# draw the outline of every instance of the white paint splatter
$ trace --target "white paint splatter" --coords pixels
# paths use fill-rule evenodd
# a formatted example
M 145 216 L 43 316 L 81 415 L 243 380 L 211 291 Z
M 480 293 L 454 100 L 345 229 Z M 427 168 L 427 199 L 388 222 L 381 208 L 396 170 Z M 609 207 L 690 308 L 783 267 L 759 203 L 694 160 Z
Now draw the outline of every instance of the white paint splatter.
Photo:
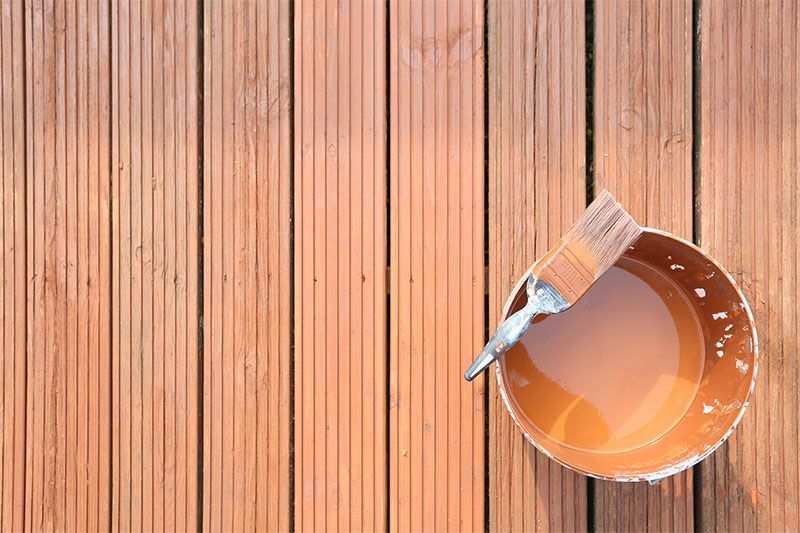
M 706 414 L 711 413 L 714 409 L 714 407 L 710 405 L 708 405 L 703 402 L 703 412 Z
M 733 328 L 733 324 L 731 324 L 733 323 L 729 324 L 725 327 L 725 331 L 728 331 Z
M 725 312 L 718 312 L 720 313 L 716 313 L 712 314 L 712 318 L 715 320 L 724 319 L 724 318 L 728 318 L 728 314 Z
M 694 289 L 696 293 L 700 298 L 704 298 L 706 296 L 706 292 L 705 289 L 701 288 L 696 288 Z
M 724 354 L 723 350 L 717 350 L 716 354 L 717 354 L 718 357 L 722 358 Z
M 684 266 L 683 266 L 679 264 L 673 264 L 669 267 L 673 270 L 685 270 Z
M 721 348 L 724 346 L 723 342 L 719 341 L 716 343 L 716 347 Z
M 736 361 L 736 365 L 737 369 L 739 369 L 742 374 L 746 373 L 749 368 L 749 365 L 745 362 L 741 360 L 737 359 Z

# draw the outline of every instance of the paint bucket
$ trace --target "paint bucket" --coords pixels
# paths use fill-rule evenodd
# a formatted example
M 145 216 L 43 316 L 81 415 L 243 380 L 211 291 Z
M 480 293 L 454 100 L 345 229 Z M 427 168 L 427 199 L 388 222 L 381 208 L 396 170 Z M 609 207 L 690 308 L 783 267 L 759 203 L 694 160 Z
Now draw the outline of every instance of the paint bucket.
M 655 481 L 689 468 L 713 452 L 730 435 L 746 409 L 757 373 L 758 345 L 753 316 L 745 298 L 727 271 L 697 246 L 663 231 L 647 228 L 611 271 L 605 274 L 574 307 L 561 314 L 535 321 L 522 340 L 499 359 L 496 369 L 500 393 L 517 427 L 534 446 L 565 467 L 597 478 L 620 481 Z M 500 323 L 526 303 L 525 284 L 530 271 L 520 278 L 504 307 Z

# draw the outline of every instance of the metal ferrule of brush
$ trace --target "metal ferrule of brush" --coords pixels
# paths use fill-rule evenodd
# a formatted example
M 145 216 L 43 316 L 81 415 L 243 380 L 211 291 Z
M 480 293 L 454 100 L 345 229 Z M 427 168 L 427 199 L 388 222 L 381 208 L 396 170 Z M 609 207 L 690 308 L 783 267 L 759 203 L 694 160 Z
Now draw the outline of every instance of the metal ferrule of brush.
M 564 297 L 550 284 L 530 274 L 527 283 L 527 293 L 528 301 L 524 307 L 507 318 L 498 328 L 493 336 L 466 372 L 465 379 L 470 382 L 503 353 L 516 343 L 528 329 L 537 314 L 553 314 L 563 311 L 570 305 Z

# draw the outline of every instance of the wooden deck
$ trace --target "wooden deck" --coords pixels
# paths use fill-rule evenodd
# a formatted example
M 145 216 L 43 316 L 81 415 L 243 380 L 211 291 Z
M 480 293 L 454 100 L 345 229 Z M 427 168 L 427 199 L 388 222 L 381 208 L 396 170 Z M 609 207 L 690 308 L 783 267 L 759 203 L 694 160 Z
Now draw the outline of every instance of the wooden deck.
M 1 0 L 0 5 L 0 402 L 0 530 L 21 530 L 456 530 L 797 531 L 800 527 L 800 370 L 798 348 L 800 161 L 800 7 L 775 0 L 615 1 L 323 0 Z M 696 468 L 652 486 L 595 481 L 566 470 L 537 452 L 517 432 L 499 399 L 494 378 L 465 383 L 461 374 L 479 349 L 517 277 L 554 242 L 601 187 L 610 189 L 641 222 L 692 239 L 718 258 L 739 281 L 756 315 L 761 352 L 757 391 L 741 425 L 723 447 Z

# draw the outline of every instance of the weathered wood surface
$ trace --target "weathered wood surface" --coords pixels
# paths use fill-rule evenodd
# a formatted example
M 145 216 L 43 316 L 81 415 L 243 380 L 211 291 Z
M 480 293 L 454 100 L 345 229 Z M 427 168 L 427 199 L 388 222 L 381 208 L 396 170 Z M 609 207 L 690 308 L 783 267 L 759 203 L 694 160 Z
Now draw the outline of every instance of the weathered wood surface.
M 488 217 L 489 327 L 494 329 L 507 296 L 519 278 L 537 258 L 549 249 L 582 211 L 586 201 L 585 11 L 582 3 L 527 2 L 514 0 L 489 4 L 489 176 Z M 491 527 L 501 531 L 545 529 L 573 531 L 587 529 L 587 479 L 558 465 L 534 449 L 515 427 L 499 395 L 496 379 L 492 372 L 490 387 L 489 515 Z
M 198 352 L 198 152 L 197 63 L 197 15 L 195 2 L 113 2 L 111 14 L 111 59 L 113 63 L 111 105 L 112 150 L 111 159 L 112 212 L 112 400 L 112 527 L 129 530 L 192 530 L 198 527 L 198 487 L 197 472 L 199 427 Z
M 0 527 L 5 530 L 206 529 L 523 530 L 797 530 L 800 505 L 797 330 L 798 270 L 798 9 L 794 3 L 773 1 L 582 2 L 453 0 L 380 2 L 1 0 L 0 5 L 0 369 Z M 466 385 L 461 377 L 517 278 L 580 213 L 592 191 L 609 187 L 641 222 L 697 240 L 735 274 L 756 313 L 762 355 L 757 389 L 750 410 L 728 443 L 698 468 L 650 487 L 595 482 L 569 472 L 536 453 L 513 429 L 491 378 Z
M 2 365 L 2 405 L 0 425 L 2 460 L 0 483 L 0 528 L 8 531 L 21 529 L 24 523 L 25 485 L 26 384 L 27 294 L 26 267 L 27 207 L 25 200 L 27 158 L 25 139 L 26 100 L 23 74 L 26 60 L 24 48 L 24 16 L 21 3 L 1 2 L 0 7 L 0 111 L 0 151 L 2 155 L 2 176 L 0 184 L 0 322 Z
M 0 150 L 2 154 L 2 177 L 0 181 L 0 252 L 0 325 L 3 379 L 2 384 L 2 447 L 0 493 L 0 527 L 5 530 L 19 530 L 23 525 L 25 506 L 25 439 L 26 417 L 25 406 L 26 340 L 27 336 L 25 240 L 27 223 L 25 197 L 26 168 L 25 125 L 25 86 L 22 74 L 25 62 L 23 13 L 21 5 L 3 1 L 0 5 L 0 77 L 2 116 L 0 130 Z
M 269 2 L 204 2 L 204 219 L 204 449 L 203 470 L 203 525 L 214 531 L 287 530 L 289 526 L 290 492 L 290 418 L 291 236 L 289 232 L 291 207 L 290 80 L 290 14 L 288 0 Z
M 800 297 L 798 286 L 798 200 L 798 157 L 800 153 L 798 122 L 800 118 L 798 19 L 797 3 L 775 1 L 730 3 L 704 0 L 700 13 L 700 128 L 701 132 L 698 217 L 700 244 L 724 264 L 738 280 L 754 312 L 758 331 L 760 355 L 757 386 L 748 411 L 726 445 L 700 465 L 700 495 L 699 526 L 704 530 L 733 531 L 776 530 L 795 531 L 799 528 L 800 482 L 798 478 L 800 413 L 798 409 L 798 301 Z
M 9 48 L 25 50 L 25 134 L 19 128 L 14 141 L 25 145 L 26 244 L 14 248 L 12 254 L 25 253 L 27 316 L 27 374 L 26 387 L 26 460 L 3 464 L 5 468 L 25 469 L 25 523 L 15 519 L 15 527 L 33 530 L 108 528 L 110 475 L 110 309 L 111 245 L 109 231 L 110 183 L 108 177 L 111 141 L 109 126 L 110 100 L 109 13 L 107 4 L 30 1 L 24 4 L 25 41 L 17 30 L 2 36 L 12 41 Z M 2 9 L 16 11 L 13 22 L 20 23 L 18 3 L 4 2 Z M 21 74 L 19 64 L 3 55 L 3 69 L 14 68 Z M 5 412 L 14 412 L 15 405 L 4 404 Z M 21 88 L 17 78 L 12 87 Z M 13 318 L 23 321 L 22 313 Z M 21 160 L 16 172 L 22 172 Z

